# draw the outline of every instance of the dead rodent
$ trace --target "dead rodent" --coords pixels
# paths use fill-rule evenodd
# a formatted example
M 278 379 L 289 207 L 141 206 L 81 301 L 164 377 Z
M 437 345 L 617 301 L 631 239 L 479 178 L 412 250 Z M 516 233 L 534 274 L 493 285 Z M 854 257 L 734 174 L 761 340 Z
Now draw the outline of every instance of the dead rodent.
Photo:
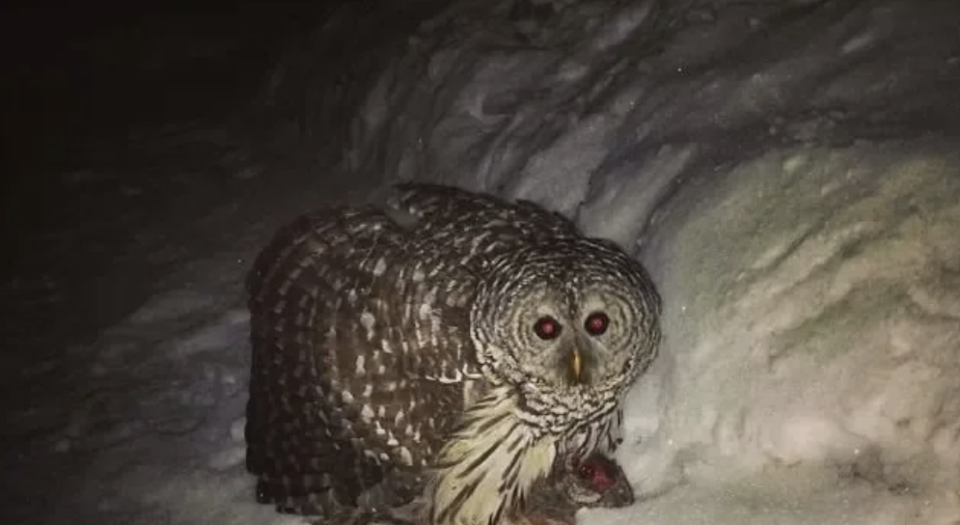
M 635 501 L 632 487 L 619 464 L 612 459 L 599 453 L 594 453 L 574 467 L 558 469 L 550 476 L 536 484 L 529 495 L 524 512 L 513 520 L 518 525 L 574 525 L 577 511 L 582 508 L 612 508 L 629 506 Z

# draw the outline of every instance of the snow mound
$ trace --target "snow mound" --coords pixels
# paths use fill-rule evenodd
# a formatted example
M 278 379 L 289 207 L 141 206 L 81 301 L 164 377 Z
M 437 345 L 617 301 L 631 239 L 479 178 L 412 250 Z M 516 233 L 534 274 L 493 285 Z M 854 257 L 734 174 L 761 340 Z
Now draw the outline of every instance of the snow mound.
M 680 190 L 675 198 L 683 207 L 665 209 L 645 246 L 646 259 L 664 294 L 666 343 L 655 382 L 636 389 L 630 402 L 643 412 L 628 418 L 628 435 L 644 436 L 622 453 L 640 492 L 652 497 L 684 484 L 684 492 L 703 503 L 726 493 L 739 500 L 753 493 L 762 501 L 783 492 L 750 519 L 741 514 L 750 508 L 741 501 L 725 523 L 765 523 L 772 518 L 765 513 L 836 506 L 845 523 L 952 523 L 960 514 L 960 296 L 960 162 L 954 144 L 901 143 L 863 144 L 843 149 L 806 148 L 775 150 L 715 178 L 709 192 L 694 188 Z M 671 505 L 655 498 L 639 506 L 661 513 Z M 657 398 L 657 407 L 643 401 Z

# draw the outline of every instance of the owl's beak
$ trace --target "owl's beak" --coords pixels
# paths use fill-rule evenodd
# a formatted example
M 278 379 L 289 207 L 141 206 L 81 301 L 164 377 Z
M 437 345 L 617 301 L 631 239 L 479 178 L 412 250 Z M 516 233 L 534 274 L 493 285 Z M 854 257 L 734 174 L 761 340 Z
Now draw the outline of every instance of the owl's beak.
M 578 346 L 575 346 L 572 350 L 571 355 L 570 368 L 574 382 L 578 384 L 582 383 L 584 378 L 583 360 L 582 352 Z

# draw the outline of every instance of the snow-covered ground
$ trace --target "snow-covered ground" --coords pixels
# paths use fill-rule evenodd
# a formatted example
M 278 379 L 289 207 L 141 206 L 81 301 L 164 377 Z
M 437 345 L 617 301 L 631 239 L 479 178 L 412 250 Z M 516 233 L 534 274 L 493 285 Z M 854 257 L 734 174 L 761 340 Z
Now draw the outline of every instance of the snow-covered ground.
M 271 75 L 266 98 L 290 101 L 298 88 L 307 95 L 290 106 L 310 116 L 311 151 L 271 163 L 232 153 L 220 180 L 198 169 L 186 177 L 173 161 L 162 166 L 194 205 L 178 208 L 175 236 L 158 224 L 124 255 L 165 267 L 137 309 L 99 334 L 94 344 L 73 346 L 58 358 L 73 365 L 57 393 L 24 401 L 14 421 L 40 422 L 20 455 L 5 462 L 4 491 L 18 523 L 299 523 L 252 502 L 252 480 L 243 470 L 243 412 L 248 361 L 247 316 L 240 284 L 252 256 L 278 224 L 322 202 L 360 199 L 377 185 L 397 180 L 429 180 L 530 199 L 576 218 L 585 231 L 619 241 L 649 267 L 663 295 L 665 339 L 662 356 L 628 398 L 627 441 L 619 455 L 641 498 L 632 508 L 581 513 L 580 522 L 602 524 L 960 524 L 960 30 L 960 5 L 951 2 L 867 1 L 604 1 L 460 0 L 407 36 L 375 48 L 393 57 L 383 75 L 347 74 L 334 90 L 302 70 L 309 45 Z M 194 141 L 218 141 L 210 129 L 185 136 Z M 157 141 L 154 148 L 183 147 L 182 142 Z M 324 140 L 324 129 L 350 134 Z

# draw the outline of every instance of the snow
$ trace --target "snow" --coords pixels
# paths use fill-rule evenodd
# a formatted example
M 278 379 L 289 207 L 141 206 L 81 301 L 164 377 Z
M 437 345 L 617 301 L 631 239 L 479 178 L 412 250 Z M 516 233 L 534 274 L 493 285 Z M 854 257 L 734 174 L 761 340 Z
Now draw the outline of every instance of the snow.
M 786 516 L 800 508 L 814 513 L 796 522 L 861 523 L 950 523 L 958 517 L 957 460 L 960 456 L 960 400 L 957 396 L 958 345 L 957 288 L 950 288 L 960 261 L 960 238 L 954 234 L 960 212 L 957 173 L 960 164 L 952 146 L 866 145 L 836 149 L 804 148 L 772 151 L 736 167 L 715 182 L 711 194 L 681 191 L 676 198 L 694 203 L 695 213 L 669 215 L 659 221 L 644 248 L 660 286 L 671 290 L 665 320 L 668 339 L 659 388 L 637 389 L 633 395 L 659 398 L 653 413 L 639 414 L 634 435 L 650 434 L 625 460 L 637 485 L 657 494 L 679 484 L 703 490 L 686 488 L 694 500 L 715 498 L 717 490 L 738 495 L 731 508 L 709 516 L 709 523 L 794 523 Z M 737 499 L 762 497 L 771 487 L 779 503 L 767 504 L 764 512 L 748 520 Z M 643 504 L 645 522 L 677 504 L 668 499 Z M 772 203 L 765 196 L 790 196 Z
M 314 85 L 316 73 L 297 75 L 311 49 L 273 73 L 268 99 L 294 98 L 297 88 L 311 93 L 301 110 L 311 116 L 308 151 L 276 145 L 291 140 L 281 127 L 269 144 L 212 148 L 230 183 L 174 160 L 157 168 L 169 176 L 124 181 L 128 200 L 160 194 L 161 181 L 174 180 L 184 203 L 139 234 L 124 257 L 138 259 L 153 284 L 138 307 L 100 332 L 93 344 L 74 343 L 59 358 L 72 366 L 52 392 L 21 406 L 12 426 L 35 423 L 28 448 L 5 462 L 14 523 L 302 523 L 253 502 L 253 479 L 243 470 L 243 410 L 249 361 L 242 279 L 252 257 L 277 225 L 325 201 L 358 200 L 395 180 L 437 181 L 532 200 L 575 218 L 586 232 L 615 240 L 646 264 L 664 297 L 662 356 L 627 398 L 626 441 L 618 457 L 634 484 L 640 501 L 627 509 L 583 511 L 578 519 L 590 524 L 944 524 L 960 522 L 960 90 L 960 6 L 942 3 L 785 1 L 457 1 L 421 24 L 415 34 L 392 35 L 347 89 Z M 150 158 L 192 142 L 229 143 L 213 128 L 179 142 L 154 138 Z M 380 29 L 396 14 L 385 10 L 380 26 L 371 12 L 364 23 Z M 349 31 L 350 24 L 330 24 L 327 31 Z M 24 503 L 42 493 L 46 504 Z M 336 37 L 318 29 L 320 43 Z

